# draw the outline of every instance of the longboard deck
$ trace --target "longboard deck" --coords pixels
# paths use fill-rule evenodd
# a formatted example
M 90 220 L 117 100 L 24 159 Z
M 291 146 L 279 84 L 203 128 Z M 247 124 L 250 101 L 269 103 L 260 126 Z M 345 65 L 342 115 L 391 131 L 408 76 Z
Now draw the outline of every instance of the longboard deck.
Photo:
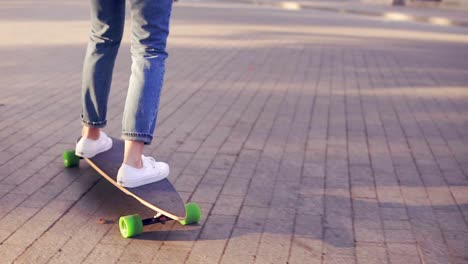
M 163 180 L 153 183 L 134 188 L 126 188 L 117 184 L 116 180 L 118 170 L 123 161 L 124 143 L 121 139 L 112 138 L 113 144 L 111 149 L 105 152 L 99 154 L 92 158 L 84 158 L 94 169 L 111 183 L 128 195 L 132 196 L 144 205 L 155 211 L 159 212 L 177 221 L 185 219 L 186 215 L 184 202 L 183 201 L 179 194 L 167 178 Z

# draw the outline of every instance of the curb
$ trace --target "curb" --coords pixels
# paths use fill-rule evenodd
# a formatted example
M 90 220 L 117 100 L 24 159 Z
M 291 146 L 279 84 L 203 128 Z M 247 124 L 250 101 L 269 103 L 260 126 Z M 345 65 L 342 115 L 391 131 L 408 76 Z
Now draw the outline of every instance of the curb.
M 347 14 L 364 15 L 368 16 L 381 17 L 393 21 L 408 21 L 421 22 L 434 25 L 443 26 L 451 26 L 468 27 L 468 21 L 459 21 L 451 19 L 445 17 L 431 16 L 425 16 L 411 15 L 400 12 L 386 12 L 363 10 L 356 9 L 343 7 L 336 7 L 318 6 L 300 3 L 301 2 L 290 1 L 278 2 L 274 3 L 266 1 L 250 0 L 222 0 L 225 1 L 241 3 L 247 3 L 262 6 L 271 6 L 293 11 L 298 10 L 304 9 L 308 9 L 324 11 L 335 12 Z

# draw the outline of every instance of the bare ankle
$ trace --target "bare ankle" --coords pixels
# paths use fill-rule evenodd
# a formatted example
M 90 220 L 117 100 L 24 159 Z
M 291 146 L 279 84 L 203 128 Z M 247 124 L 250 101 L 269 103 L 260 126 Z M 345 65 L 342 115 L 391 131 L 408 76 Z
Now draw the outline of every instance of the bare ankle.
M 139 168 L 138 169 L 143 167 L 142 161 L 140 156 L 140 159 L 139 160 L 133 159 L 126 159 L 122 162 L 125 164 L 135 168 Z
M 95 140 L 99 139 L 100 133 L 100 128 L 87 127 L 83 127 L 82 132 L 82 137 L 90 139 Z
M 131 166 L 135 168 L 142 168 L 143 166 L 141 157 L 142 157 L 143 150 L 144 144 L 143 142 L 135 141 L 127 141 L 129 140 L 125 141 L 124 159 L 123 163 L 127 165 Z

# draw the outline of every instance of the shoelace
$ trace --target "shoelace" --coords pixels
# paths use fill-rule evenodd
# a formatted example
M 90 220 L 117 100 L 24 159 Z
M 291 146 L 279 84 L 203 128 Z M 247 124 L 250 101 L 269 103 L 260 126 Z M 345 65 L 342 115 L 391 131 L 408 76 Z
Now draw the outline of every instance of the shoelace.
M 152 162 L 150 162 L 153 169 L 156 168 L 155 163 L 156 165 L 156 160 L 152 157 L 148 157 L 144 156 L 144 159 L 151 161 Z

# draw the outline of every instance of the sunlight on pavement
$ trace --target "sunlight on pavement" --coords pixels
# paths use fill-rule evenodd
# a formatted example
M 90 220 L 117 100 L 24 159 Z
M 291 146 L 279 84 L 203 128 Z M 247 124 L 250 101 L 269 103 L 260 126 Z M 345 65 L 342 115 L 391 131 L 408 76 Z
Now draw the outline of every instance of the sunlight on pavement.
M 430 22 L 433 24 L 444 26 L 449 26 L 453 24 L 449 19 L 440 17 L 432 17 L 431 19 L 430 17 Z
M 382 203 L 386 203 L 387 205 L 398 206 L 405 206 L 405 204 L 409 206 L 457 206 L 452 200 L 445 200 L 441 199 L 437 200 L 433 197 L 443 197 L 443 195 L 437 195 L 440 194 L 444 194 L 450 191 L 444 186 L 440 187 L 436 186 L 428 186 L 424 187 L 414 186 L 386 186 L 384 187 L 379 187 L 379 192 L 384 193 L 386 192 L 391 193 L 399 193 L 400 190 L 408 193 L 418 194 L 420 196 L 414 196 L 413 199 L 409 200 L 403 202 L 399 196 L 392 197 L 380 198 Z M 371 187 L 367 186 L 360 186 L 358 187 L 353 187 L 353 193 L 364 193 L 368 192 Z M 468 186 L 456 186 L 458 192 L 463 193 L 468 192 Z M 334 196 L 340 198 L 349 198 L 352 196 L 345 194 L 344 194 Z M 426 196 L 426 191 L 432 194 L 431 198 L 434 200 L 429 200 L 427 194 Z M 459 203 L 464 203 L 468 202 L 468 201 L 459 201 Z M 449 187 L 453 189 L 455 187 Z M 355 199 L 358 201 L 360 199 Z
M 393 12 L 389 12 L 384 14 L 384 18 L 389 20 L 398 21 L 411 21 L 412 19 L 412 17 L 405 14 Z
M 277 36 L 287 34 L 297 34 L 297 37 L 306 43 L 318 40 L 324 41 L 324 36 L 341 37 L 372 38 L 403 40 L 448 42 L 455 43 L 468 43 L 468 35 L 449 33 L 426 32 L 420 31 L 377 28 L 323 26 L 278 26 L 231 24 L 218 25 L 208 24 L 197 24 L 197 28 L 203 30 L 194 30 L 193 25 L 174 24 L 171 29 L 173 42 L 170 44 L 189 46 L 192 38 L 202 39 L 201 44 L 211 45 L 215 47 L 221 47 L 225 45 L 219 37 L 229 37 L 229 42 L 240 46 L 250 46 L 269 47 L 277 44 Z M 3 34 L 0 47 L 23 46 L 47 46 L 70 45 L 81 45 L 87 42 L 89 22 L 85 21 L 48 21 L 0 21 L 0 30 Z M 251 34 L 261 37 L 253 44 L 249 38 L 236 37 Z M 122 43 L 129 43 L 129 25 L 126 25 L 126 31 Z M 275 34 L 270 38 L 261 36 L 261 34 Z M 67 27 L 67 31 L 62 30 Z
M 449 98 L 459 98 L 468 97 L 468 90 L 464 87 L 397 87 L 387 88 L 377 87 L 373 89 L 347 89 L 346 92 L 349 95 L 366 95 L 387 96 L 391 95 L 392 96 L 408 96 L 421 97 L 423 98 L 428 97 Z
M 281 2 L 281 5 L 280 5 L 283 9 L 290 10 L 299 10 L 301 9 L 301 5 L 299 3 L 295 2 Z

